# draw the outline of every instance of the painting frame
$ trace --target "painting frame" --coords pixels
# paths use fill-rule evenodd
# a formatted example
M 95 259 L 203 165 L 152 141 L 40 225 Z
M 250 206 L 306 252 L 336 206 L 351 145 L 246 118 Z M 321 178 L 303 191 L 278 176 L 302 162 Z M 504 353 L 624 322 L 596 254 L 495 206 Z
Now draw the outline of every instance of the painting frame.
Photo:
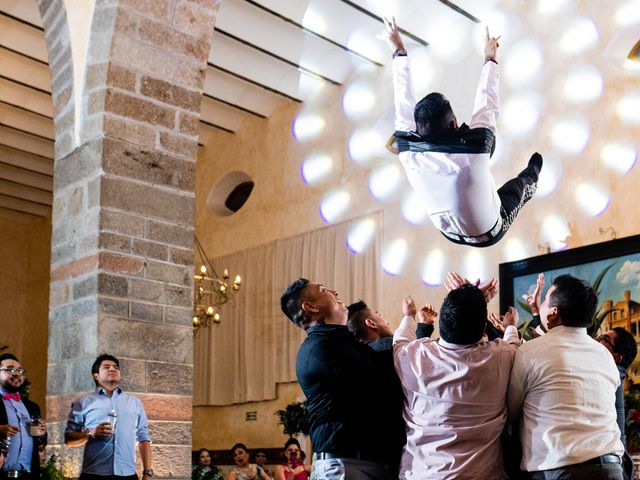
M 506 262 L 499 265 L 499 296 L 500 312 L 506 312 L 509 306 L 516 306 L 521 300 L 521 294 L 530 292 L 516 291 L 515 283 L 517 279 L 541 273 L 555 272 L 560 273 L 571 273 L 583 266 L 605 261 L 617 261 L 637 253 L 640 257 L 640 235 L 632 236 L 545 254 L 510 262 Z M 550 285 L 550 278 L 546 279 L 544 294 Z M 594 281 L 589 278 L 585 278 L 589 283 Z M 603 299 L 598 299 L 600 304 Z

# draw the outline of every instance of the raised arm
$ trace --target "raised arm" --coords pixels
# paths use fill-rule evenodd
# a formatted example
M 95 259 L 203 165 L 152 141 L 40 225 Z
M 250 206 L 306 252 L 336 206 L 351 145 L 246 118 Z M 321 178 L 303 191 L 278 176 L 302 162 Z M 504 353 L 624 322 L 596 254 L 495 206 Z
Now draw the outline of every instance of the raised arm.
M 415 318 L 417 310 L 414 300 L 411 296 L 408 296 L 403 299 L 402 309 L 403 313 L 403 318 L 398 329 L 394 332 L 393 343 L 395 352 L 395 346 L 410 342 L 416 339 L 416 331 Z
M 497 52 L 500 37 L 491 37 L 487 27 L 485 38 L 485 64 L 482 70 L 476 94 L 473 111 L 470 123 L 470 127 L 475 128 L 481 127 L 488 128 L 495 133 L 499 111 L 498 102 Z
M 390 20 L 385 18 L 384 21 L 385 28 L 378 37 L 384 40 L 388 45 L 393 54 L 393 74 L 395 117 L 395 129 L 399 131 L 415 131 L 416 127 L 413 113 L 415 105 L 415 100 L 411 83 L 411 78 L 409 64 L 406 50 L 396 24 L 395 17 Z

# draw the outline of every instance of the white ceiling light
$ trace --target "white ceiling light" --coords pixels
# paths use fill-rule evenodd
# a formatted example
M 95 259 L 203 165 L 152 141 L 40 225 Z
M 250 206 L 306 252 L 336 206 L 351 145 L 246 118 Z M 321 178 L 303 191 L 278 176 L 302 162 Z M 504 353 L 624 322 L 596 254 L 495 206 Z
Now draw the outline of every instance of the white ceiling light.
M 464 262 L 464 276 L 473 283 L 479 278 L 483 283 L 486 278 L 486 272 L 484 256 L 476 249 L 472 249 L 465 255 Z
M 537 5 L 538 11 L 543 14 L 554 14 L 559 12 L 567 6 L 569 0 L 538 0 Z
M 305 183 L 312 186 L 319 184 L 328 177 L 332 170 L 333 166 L 333 160 L 329 155 L 323 154 L 318 154 L 314 153 L 306 157 L 303 161 L 301 169 L 301 175 Z
M 624 3 L 618 8 L 615 14 L 615 20 L 620 26 L 630 25 L 640 20 L 640 0 L 632 0 Z
M 350 157 L 354 162 L 360 165 L 366 165 L 376 156 L 384 153 L 383 149 L 386 143 L 386 139 L 384 139 L 375 131 L 371 129 L 365 129 L 361 128 L 354 131 L 349 139 L 348 150 Z
M 526 246 L 522 240 L 518 238 L 510 238 L 505 242 L 504 252 L 505 258 L 508 262 L 520 260 L 528 257 L 529 255 Z
M 360 254 L 364 253 L 369 245 L 370 245 L 375 233 L 375 222 L 370 218 L 366 218 L 358 221 L 351 225 L 350 225 L 347 237 L 347 244 L 350 250 L 355 253 Z
M 446 259 L 444 253 L 438 249 L 434 249 L 428 254 L 423 263 L 420 275 L 422 282 L 431 287 L 436 287 L 443 284 L 445 273 Z
M 578 204 L 588 215 L 595 216 L 599 216 L 608 208 L 610 201 L 610 194 L 601 187 L 589 182 L 584 182 L 579 184 L 575 191 L 575 197 Z
M 311 113 L 301 113 L 295 117 L 292 128 L 294 137 L 297 141 L 306 141 L 315 138 L 325 127 L 325 119 L 319 115 Z
M 539 96 L 533 93 L 526 93 L 511 97 L 505 101 L 500 120 L 500 130 L 508 134 L 515 136 L 521 136 L 531 131 L 535 126 L 538 120 L 541 100 Z
M 382 258 L 382 265 L 384 272 L 390 275 L 399 275 L 403 270 L 408 252 L 408 245 L 406 239 L 397 239 L 390 244 L 389 246 L 385 247 Z
M 321 216 L 326 223 L 333 223 L 340 219 L 350 205 L 350 194 L 344 190 L 335 190 L 326 194 L 321 202 L 320 211 Z
M 542 67 L 544 60 L 542 48 L 536 40 L 532 39 L 526 39 L 518 43 L 508 50 L 504 62 L 504 70 L 506 80 L 517 85 L 523 84 L 531 81 L 536 78 Z
M 580 53 L 597 44 L 599 37 L 599 31 L 592 19 L 585 17 L 576 17 L 568 25 L 561 37 L 560 44 L 561 49 L 566 53 L 571 54 L 575 54 Z
M 390 198 L 395 192 L 399 184 L 401 177 L 400 167 L 394 162 L 381 167 L 372 172 L 369 179 L 369 188 L 373 196 L 377 199 L 382 201 Z
M 554 191 L 557 186 L 562 173 L 556 162 L 545 156 L 543 167 L 539 176 L 538 185 L 536 193 L 536 197 L 543 197 L 548 195 Z
M 601 159 L 606 165 L 623 173 L 626 173 L 631 170 L 635 163 L 637 158 L 637 151 L 635 146 L 629 142 L 620 141 L 616 142 L 611 142 L 604 145 L 601 151 Z
M 401 211 L 405 219 L 412 224 L 422 224 L 428 215 L 427 209 L 425 207 L 423 202 L 415 191 L 411 190 L 405 197 L 402 203 Z
M 368 113 L 375 104 L 376 100 L 376 97 L 371 86 L 363 82 L 356 81 L 349 85 L 345 91 L 342 100 L 342 108 L 347 117 L 353 120 L 358 120 Z
M 595 67 L 587 66 L 571 71 L 565 80 L 563 88 L 563 93 L 568 100 L 573 103 L 579 103 L 591 101 L 601 96 L 603 85 L 603 80 L 599 71 Z
M 562 250 L 567 247 L 566 239 L 571 234 L 567 221 L 563 218 L 557 215 L 549 215 L 544 220 L 542 226 L 542 238 L 548 243 L 551 250 L 554 251 Z
M 617 105 L 617 115 L 626 123 L 640 123 L 640 94 L 636 93 L 631 93 L 620 99 Z
M 576 154 L 581 152 L 588 142 L 590 135 L 589 125 L 584 119 L 576 117 L 577 118 L 562 120 L 556 123 L 551 132 L 551 140 L 553 144 L 557 149 L 570 154 Z

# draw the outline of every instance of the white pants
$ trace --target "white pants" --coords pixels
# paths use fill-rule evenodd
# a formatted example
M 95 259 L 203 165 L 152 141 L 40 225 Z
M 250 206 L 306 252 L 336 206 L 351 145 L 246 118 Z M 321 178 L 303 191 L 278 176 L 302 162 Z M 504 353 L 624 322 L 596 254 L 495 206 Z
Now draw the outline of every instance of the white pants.
M 389 467 L 388 465 L 367 461 L 348 458 L 334 458 L 330 459 L 314 460 L 313 464 L 312 479 L 318 480 L 398 480 L 398 471 L 397 467 Z

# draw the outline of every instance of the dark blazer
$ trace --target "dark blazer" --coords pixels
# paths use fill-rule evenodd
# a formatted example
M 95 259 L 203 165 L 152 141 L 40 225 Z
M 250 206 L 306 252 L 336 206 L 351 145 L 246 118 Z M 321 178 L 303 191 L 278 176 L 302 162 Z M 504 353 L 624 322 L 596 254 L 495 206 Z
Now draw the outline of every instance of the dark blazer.
M 42 444 L 46 444 L 47 438 L 46 434 L 42 437 L 31 437 L 34 443 L 33 448 L 31 466 L 31 473 L 34 479 L 39 477 L 40 468 L 38 450 L 38 445 Z M 31 417 L 35 415 L 40 416 L 40 407 L 34 402 L 23 398 L 22 401 Z M 0 425 L 8 425 L 8 418 L 5 406 L 4 401 L 0 401 Z

